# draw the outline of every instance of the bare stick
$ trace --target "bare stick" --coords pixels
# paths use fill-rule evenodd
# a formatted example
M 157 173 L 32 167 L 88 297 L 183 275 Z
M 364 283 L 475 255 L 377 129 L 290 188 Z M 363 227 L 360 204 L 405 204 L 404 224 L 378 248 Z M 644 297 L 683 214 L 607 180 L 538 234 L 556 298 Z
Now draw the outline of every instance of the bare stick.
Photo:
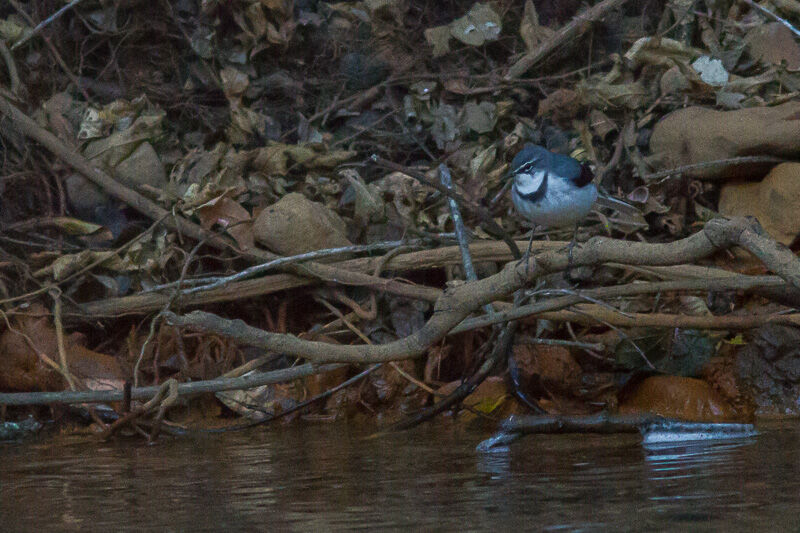
M 477 275 L 475 271 L 469 249 L 469 238 L 466 231 L 458 204 L 452 195 L 448 195 L 447 200 L 454 226 L 454 231 L 458 242 L 465 278 L 468 282 L 477 280 Z M 453 193 L 453 187 L 451 174 L 449 169 L 445 164 L 440 164 L 438 168 L 439 177 L 441 183 L 449 192 Z
M 800 36 L 800 31 L 791 24 L 790 22 L 764 7 L 756 3 L 751 0 L 742 0 L 747 4 L 761 11 L 770 17 L 773 18 L 785 26 L 797 36 Z
M 343 362 L 363 364 L 418 357 L 427 351 L 430 346 L 444 337 L 475 309 L 520 289 L 544 274 L 561 271 L 567 266 L 569 259 L 566 252 L 560 250 L 540 254 L 529 265 L 509 264 L 498 274 L 453 288 L 443 293 L 435 305 L 433 314 L 423 327 L 407 337 L 386 344 L 345 346 L 299 339 L 291 335 L 267 332 L 250 326 L 239 320 L 227 320 L 212 314 L 198 311 L 182 316 L 166 313 L 168 322 L 177 326 L 189 326 L 231 337 L 241 342 L 274 351 L 302 357 L 315 362 Z M 652 244 L 595 237 L 573 252 L 573 266 L 595 265 L 611 261 L 636 264 L 662 265 L 677 264 L 706 257 L 719 250 L 735 245 L 745 248 L 793 286 L 800 287 L 800 261 L 790 250 L 771 239 L 752 217 L 728 219 L 717 219 L 710 221 L 703 230 L 682 240 L 666 244 Z
M 401 246 L 410 246 L 414 244 L 403 241 L 390 241 L 364 245 L 358 245 L 318 250 L 292 256 L 278 258 L 246 269 L 229 276 L 209 278 L 198 280 L 190 280 L 192 283 L 205 283 L 190 289 L 182 289 L 183 295 L 212 290 L 236 281 L 243 280 L 254 276 L 283 266 L 301 262 L 347 254 L 377 251 L 387 249 L 395 249 Z M 180 283 L 176 281 L 154 287 L 144 292 L 152 292 L 174 287 Z M 182 285 L 188 281 L 181 281 Z
M 487 232 L 504 241 L 508 246 L 515 258 L 521 258 L 521 254 L 517 245 L 495 221 L 487 209 L 473 202 L 468 201 L 451 187 L 448 187 L 443 184 L 431 180 L 423 173 L 415 170 L 384 159 L 376 155 L 372 155 L 371 160 L 380 166 L 395 171 L 403 173 L 435 189 L 440 192 L 448 198 L 455 200 L 462 209 L 466 209 L 482 221 Z
M 226 320 L 212 314 L 197 311 L 181 317 L 168 312 L 164 315 L 169 323 L 177 326 L 198 328 L 228 336 L 239 342 L 286 354 L 299 356 L 317 362 L 381 362 L 415 357 L 425 353 L 431 345 L 444 337 L 474 310 L 503 296 L 518 290 L 542 275 L 564 269 L 568 262 L 566 251 L 558 250 L 539 254 L 535 262 L 526 269 L 525 265 L 509 264 L 498 274 L 459 286 L 443 293 L 437 302 L 431 317 L 423 327 L 405 338 L 383 345 L 347 346 L 299 339 L 291 335 L 266 332 L 250 326 L 239 320 Z M 573 264 L 580 266 L 613 262 L 643 265 L 667 265 L 695 261 L 727 247 L 738 245 L 748 250 L 795 288 L 800 286 L 800 260 L 787 248 L 773 241 L 752 217 L 728 219 L 717 219 L 707 223 L 704 229 L 687 238 L 669 244 L 650 244 L 595 237 L 573 252 Z M 268 383 L 284 381 L 322 371 L 332 370 L 339 365 L 325 365 L 319 369 L 308 364 L 290 369 L 229 380 L 215 380 L 181 385 L 180 392 L 187 393 L 250 388 Z M 0 394 L 0 405 L 59 402 L 118 401 L 122 399 L 123 390 L 102 392 Z M 154 387 L 135 389 L 133 398 L 148 398 L 156 392 Z M 494 368 L 496 351 L 484 364 L 475 379 Z
M 50 16 L 41 22 L 28 34 L 14 44 L 11 48 L 12 51 L 21 46 L 37 34 L 44 28 L 51 23 L 56 20 L 67 11 L 84 0 L 73 0 L 68 4 L 63 6 Z
M 534 50 L 528 53 L 510 67 L 508 72 L 504 77 L 504 81 L 509 81 L 522 75 L 535 65 L 561 46 L 569 42 L 576 42 L 578 37 L 587 31 L 591 23 L 599 20 L 608 12 L 624 4 L 628 0 L 604 0 L 576 16 L 549 39 L 541 44 Z
M 800 326 L 800 314 L 796 313 L 788 314 L 768 313 L 740 316 L 731 315 L 719 316 L 693 316 L 681 314 L 651 313 L 635 313 L 627 317 L 600 307 L 592 305 L 578 306 L 573 310 L 540 313 L 537 317 L 557 322 L 571 322 L 589 326 L 595 325 L 599 322 L 612 326 L 624 328 L 636 327 L 687 328 L 707 330 L 743 330 L 757 328 L 765 324 L 779 324 L 791 326 Z
M 605 349 L 605 345 L 601 343 L 588 343 L 555 339 L 547 339 L 534 337 L 527 335 L 518 335 L 516 339 L 521 344 L 538 344 L 552 346 L 556 346 L 573 347 L 581 349 L 598 351 L 602 351 Z
M 20 96 L 21 83 L 14 59 L 9 50 L 6 46 L 4 41 L 0 40 L 0 54 L 5 62 L 7 67 L 10 81 L 10 86 L 11 92 L 15 95 Z
M 774 287 L 785 286 L 783 279 L 776 276 L 742 276 L 705 279 L 695 279 L 659 282 L 637 283 L 587 290 L 577 294 L 541 301 L 536 303 L 497 312 L 492 317 L 488 315 L 467 319 L 451 330 L 450 335 L 484 327 L 500 322 L 522 319 L 531 316 L 555 311 L 584 301 L 586 296 L 597 298 L 608 298 L 677 291 L 708 291 L 745 290 L 760 287 Z M 685 322 L 696 325 L 687 327 L 701 327 L 696 324 L 725 324 L 729 327 L 735 323 L 742 324 L 756 324 L 745 327 L 756 327 L 764 322 L 764 318 L 746 317 L 695 317 L 671 315 L 661 315 L 672 317 L 685 318 Z M 640 313 L 621 317 L 626 318 L 625 323 L 637 322 L 651 315 Z M 618 326 L 620 321 L 615 319 L 612 323 Z M 784 318 L 783 322 L 790 322 L 790 319 Z M 613 313 L 604 313 L 606 318 Z
M 263 373 L 256 373 L 236 378 L 226 378 L 178 384 L 178 396 L 184 396 L 212 392 L 231 390 L 244 390 L 270 384 L 286 382 L 311 375 L 325 373 L 339 368 L 345 365 L 334 364 L 320 365 L 305 364 L 294 367 Z M 0 405 L 28 405 L 62 403 L 66 404 L 122 401 L 124 397 L 124 389 L 115 389 L 103 391 L 72 391 L 52 392 L 0 393 Z M 130 398 L 136 400 L 149 400 L 160 390 L 160 386 L 151 386 L 131 389 Z
M 61 291 L 57 287 L 48 292 L 54 301 L 53 312 L 53 316 L 56 332 L 57 346 L 62 374 L 71 390 L 77 390 L 75 379 L 69 371 L 64 336 L 61 308 Z
M 71 71 L 54 44 L 46 34 L 42 34 L 42 37 L 46 45 L 49 49 L 53 57 L 60 67 L 78 89 L 81 93 L 87 102 L 91 100 L 88 94 L 76 76 Z M 17 0 L 7 0 L 15 9 L 29 24 L 33 25 L 34 21 L 22 7 Z
M 717 160 L 705 161 L 664 170 L 642 176 L 643 180 L 649 183 L 659 180 L 664 180 L 673 176 L 677 176 L 689 172 L 727 165 L 763 163 L 774 163 L 776 164 L 789 161 L 788 159 L 772 156 L 742 156 Z

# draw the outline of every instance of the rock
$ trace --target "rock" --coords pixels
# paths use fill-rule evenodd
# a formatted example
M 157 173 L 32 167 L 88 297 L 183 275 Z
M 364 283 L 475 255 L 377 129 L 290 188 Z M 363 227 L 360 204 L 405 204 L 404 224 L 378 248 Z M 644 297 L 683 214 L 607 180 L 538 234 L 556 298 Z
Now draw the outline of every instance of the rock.
M 749 341 L 738 353 L 736 359 L 737 380 L 747 392 L 751 394 L 756 405 L 758 415 L 788 415 L 797 416 L 800 412 L 800 345 L 800 328 L 771 324 L 766 324 L 751 334 Z
M 796 70 L 800 68 L 800 49 L 791 30 L 779 21 L 765 24 L 759 24 L 749 31 L 745 39 L 752 57 L 764 63 L 771 65 L 779 65 L 785 61 L 788 70 Z
M 127 157 L 120 162 L 114 169 L 114 177 L 127 186 L 141 193 L 140 185 L 148 185 L 157 189 L 163 188 L 167 182 L 166 172 L 155 150 L 149 142 L 143 142 Z
M 124 221 L 118 222 L 119 202 L 113 199 L 82 175 L 76 173 L 68 176 L 65 180 L 65 186 L 70 203 L 75 213 L 78 217 L 102 224 L 110 228 L 115 237 L 121 232 Z M 152 196 L 152 189 L 162 189 L 166 186 L 167 178 L 165 170 L 154 148 L 147 142 L 142 142 L 130 155 L 120 161 L 113 170 L 113 177 L 122 184 L 138 192 L 149 192 Z M 109 221 L 108 213 L 114 213 L 114 222 Z M 147 185 L 151 189 L 143 189 L 141 185 Z
M 690 107 L 669 114 L 655 126 L 650 142 L 651 160 L 658 168 L 666 169 L 703 162 L 746 156 L 760 155 L 793 158 L 800 149 L 800 102 L 792 101 L 778 106 L 740 109 L 731 111 L 720 111 L 699 107 Z M 757 177 L 765 175 L 774 164 L 731 164 L 708 167 L 687 172 L 691 178 L 708 179 L 724 177 Z
M 346 237 L 346 227 L 344 221 L 336 214 L 322 204 L 310 201 L 300 193 L 290 193 L 274 204 L 264 209 L 259 215 L 254 223 L 253 232 L 256 240 L 278 254 L 289 256 L 316 250 L 353 245 Z
M 723 185 L 720 192 L 719 213 L 728 216 L 755 216 L 767 232 L 778 241 L 789 246 L 800 233 L 800 217 L 796 216 L 800 208 L 800 163 L 786 163 L 775 166 L 761 182 L 734 182 Z
M 110 198 L 103 193 L 101 189 L 79 174 L 74 173 L 67 176 L 64 180 L 64 185 L 71 205 L 74 212 L 78 217 L 92 220 L 96 207 L 110 203 Z
M 735 421 L 741 418 L 732 406 L 705 381 L 693 378 L 661 375 L 646 378 L 632 389 L 620 403 L 619 410 L 620 414 L 641 414 L 648 413 L 673 418 L 703 422 L 718 422 Z
M 521 379 L 524 384 L 533 385 L 534 390 L 543 388 L 547 390 L 554 390 L 566 393 L 574 393 L 579 386 L 582 369 L 566 347 L 539 344 L 516 344 L 513 348 Z

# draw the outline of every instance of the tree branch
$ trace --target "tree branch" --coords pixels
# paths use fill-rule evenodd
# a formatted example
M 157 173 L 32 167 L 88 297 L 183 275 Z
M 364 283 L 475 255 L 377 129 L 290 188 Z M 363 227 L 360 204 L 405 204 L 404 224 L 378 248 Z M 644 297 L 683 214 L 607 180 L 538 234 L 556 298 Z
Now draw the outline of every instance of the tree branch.
M 240 342 L 273 351 L 305 358 L 314 362 L 341 362 L 365 364 L 417 357 L 423 354 L 430 346 L 444 337 L 472 312 L 533 282 L 540 276 L 566 268 L 568 260 L 566 251 L 549 251 L 531 258 L 530 265 L 509 264 L 500 272 L 490 277 L 467 283 L 445 291 L 435 304 L 433 314 L 423 327 L 407 337 L 383 345 L 336 345 L 315 341 L 302 340 L 287 334 L 271 333 L 250 326 L 239 320 L 228 320 L 206 312 L 196 311 L 183 316 L 165 312 L 165 319 L 172 325 L 197 328 L 231 337 Z M 678 264 L 707 257 L 718 250 L 738 245 L 750 251 L 768 267 L 793 286 L 800 287 L 800 262 L 789 249 L 777 243 L 768 237 L 753 217 L 727 219 L 717 219 L 709 222 L 703 230 L 682 240 L 666 244 L 652 244 L 601 238 L 594 238 L 573 251 L 573 265 L 578 266 L 597 265 L 608 262 L 626 263 L 637 265 L 663 265 Z

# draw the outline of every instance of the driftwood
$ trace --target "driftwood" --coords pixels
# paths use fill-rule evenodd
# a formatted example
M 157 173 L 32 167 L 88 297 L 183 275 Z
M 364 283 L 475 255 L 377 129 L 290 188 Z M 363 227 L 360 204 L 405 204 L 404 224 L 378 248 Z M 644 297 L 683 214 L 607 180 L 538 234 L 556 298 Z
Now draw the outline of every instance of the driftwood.
M 239 320 L 228 320 L 209 313 L 197 311 L 181 316 L 168 312 L 163 315 L 174 325 L 206 330 L 230 337 L 241 343 L 257 346 L 269 351 L 298 356 L 314 363 L 372 363 L 411 358 L 423 354 L 430 346 L 452 332 L 539 313 L 564 314 L 561 318 L 591 320 L 587 316 L 571 311 L 557 311 L 582 300 L 582 295 L 571 295 L 544 301 L 517 309 L 509 309 L 509 303 L 491 316 L 465 319 L 484 305 L 496 301 L 533 282 L 540 276 L 565 269 L 569 260 L 564 250 L 548 250 L 535 255 L 530 261 L 527 278 L 525 264 L 510 263 L 499 273 L 481 280 L 465 283 L 440 293 L 432 316 L 421 329 L 405 338 L 384 345 L 336 345 L 300 339 L 291 335 L 267 332 L 250 326 Z M 585 292 L 599 297 L 646 292 L 648 284 L 651 292 L 682 288 L 693 289 L 773 287 L 782 283 L 796 289 L 800 284 L 800 263 L 790 250 L 769 238 L 753 218 L 710 221 L 703 230 L 685 239 L 667 244 L 650 244 L 595 237 L 572 252 L 575 266 L 598 265 L 604 263 L 663 266 L 696 261 L 722 249 L 737 245 L 747 249 L 779 276 L 729 276 L 711 280 L 685 280 L 647 284 L 642 287 L 609 287 Z M 216 380 L 179 385 L 179 394 L 246 388 L 289 380 L 334 368 L 328 365 L 320 367 L 307 364 L 295 368 L 229 380 Z M 0 394 L 0 405 L 62 402 L 72 403 L 122 400 L 122 391 L 65 392 Z M 698 317 L 721 327 L 752 327 L 769 320 L 796 323 L 796 315 L 751 318 Z M 157 392 L 157 387 L 144 387 L 133 390 L 133 399 L 147 399 Z M 633 320 L 619 314 L 615 320 Z M 459 252 L 454 248 L 455 261 Z
M 497 433 L 477 446 L 479 452 L 489 452 L 506 446 L 524 435 L 533 434 L 563 434 L 586 433 L 599 434 L 642 433 L 644 443 L 668 443 L 672 445 L 680 444 L 684 445 L 688 441 L 749 438 L 758 434 L 753 424 L 725 422 L 696 422 L 681 420 L 646 414 L 616 414 L 603 412 L 590 415 L 545 415 L 525 416 L 513 415 L 502 422 Z
M 211 392 L 248 389 L 265 385 L 290 381 L 314 374 L 322 373 L 334 370 L 342 365 L 333 364 L 317 366 L 310 363 L 289 368 L 267 372 L 250 374 L 246 376 L 234 378 L 226 378 L 178 384 L 177 395 L 182 396 Z M 45 392 L 7 393 L 0 393 L 0 405 L 25 405 L 59 403 L 72 404 L 123 401 L 125 397 L 124 389 L 112 390 Z M 130 399 L 139 400 L 149 400 L 159 393 L 161 386 L 150 386 L 131 389 Z
M 531 284 L 543 275 L 564 270 L 568 262 L 567 251 L 552 251 L 542 253 L 530 259 L 530 265 L 510 263 L 498 274 L 473 282 L 467 282 L 444 292 L 435 304 L 432 316 L 422 328 L 405 338 L 382 345 L 336 345 L 315 341 L 303 340 L 288 334 L 271 333 L 250 326 L 240 320 L 228 320 L 206 312 L 197 311 L 181 316 L 168 312 L 164 314 L 168 322 L 177 326 L 195 328 L 231 337 L 240 342 L 268 350 L 300 357 L 317 363 L 336 362 L 363 364 L 411 358 L 422 355 L 431 346 L 445 336 L 475 310 Z M 709 222 L 703 230 L 687 238 L 668 244 L 652 244 L 595 237 L 573 251 L 573 265 L 578 266 L 597 265 L 608 262 L 642 265 L 667 265 L 699 260 L 719 250 L 736 245 L 748 250 L 793 287 L 800 287 L 800 262 L 788 248 L 777 243 L 764 233 L 756 220 L 752 218 L 718 219 Z

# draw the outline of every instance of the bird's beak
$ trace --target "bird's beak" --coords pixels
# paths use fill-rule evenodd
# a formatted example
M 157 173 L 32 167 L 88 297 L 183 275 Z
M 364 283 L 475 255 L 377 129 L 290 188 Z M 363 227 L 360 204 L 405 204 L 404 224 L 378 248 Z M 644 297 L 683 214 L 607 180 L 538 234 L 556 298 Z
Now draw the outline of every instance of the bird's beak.
M 514 176 L 515 175 L 514 170 L 509 163 L 509 168 L 501 180 L 501 182 L 506 183 L 510 181 Z

